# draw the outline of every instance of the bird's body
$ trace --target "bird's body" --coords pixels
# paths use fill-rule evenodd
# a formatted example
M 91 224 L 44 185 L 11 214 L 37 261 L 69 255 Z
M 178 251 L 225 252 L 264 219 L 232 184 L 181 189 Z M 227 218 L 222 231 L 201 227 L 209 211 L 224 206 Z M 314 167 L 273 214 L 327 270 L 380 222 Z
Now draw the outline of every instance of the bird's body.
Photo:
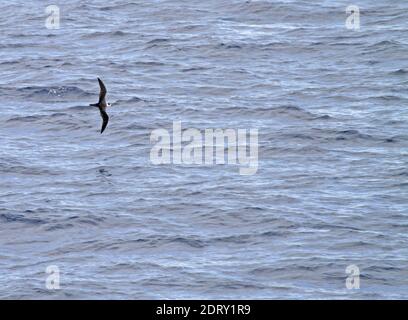
M 98 79 L 100 90 L 99 99 L 98 103 L 94 104 L 90 104 L 90 106 L 97 107 L 98 107 L 103 121 L 102 123 L 101 134 L 103 133 L 109 121 L 109 117 L 107 113 L 106 112 L 106 108 L 111 105 L 107 103 L 106 102 L 106 95 L 107 91 L 105 86 L 101 79 L 99 77 Z

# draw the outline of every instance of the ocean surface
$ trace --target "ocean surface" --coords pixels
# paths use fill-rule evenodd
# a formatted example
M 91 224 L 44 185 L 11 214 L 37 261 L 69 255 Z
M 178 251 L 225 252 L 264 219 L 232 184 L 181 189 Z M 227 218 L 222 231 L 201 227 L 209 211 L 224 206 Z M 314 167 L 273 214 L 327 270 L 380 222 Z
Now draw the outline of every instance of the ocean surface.
M 242 0 L 130 1 L 53 1 L 60 9 L 60 29 L 46 29 L 46 2 L 37 0 L 28 2 L 15 0 L 0 2 L 0 200 L 0 299 L 395 299 L 408 299 L 408 1 L 360 1 L 360 30 L 346 29 L 348 1 L 246 1 Z M 181 121 L 183 128 L 259 129 L 259 168 L 255 175 L 239 175 L 239 165 L 153 164 L 150 159 L 152 130 L 163 128 L 171 132 L 173 121 Z M 98 110 L 87 105 L 98 101 L 98 76 L 107 85 L 110 121 L 105 133 L 100 134 L 101 120 Z M 353 264 L 360 270 L 359 289 L 348 289 L 346 268 Z M 52 265 L 59 269 L 59 291 L 45 286 L 51 275 L 45 271 Z

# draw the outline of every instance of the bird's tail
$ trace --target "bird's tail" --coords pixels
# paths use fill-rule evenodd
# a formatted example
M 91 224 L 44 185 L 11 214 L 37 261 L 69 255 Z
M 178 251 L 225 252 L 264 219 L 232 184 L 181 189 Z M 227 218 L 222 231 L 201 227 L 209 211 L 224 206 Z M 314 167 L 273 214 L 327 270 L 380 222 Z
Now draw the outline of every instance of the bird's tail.
M 99 103 L 94 103 L 96 104 L 90 104 L 89 106 L 95 107 L 99 107 Z

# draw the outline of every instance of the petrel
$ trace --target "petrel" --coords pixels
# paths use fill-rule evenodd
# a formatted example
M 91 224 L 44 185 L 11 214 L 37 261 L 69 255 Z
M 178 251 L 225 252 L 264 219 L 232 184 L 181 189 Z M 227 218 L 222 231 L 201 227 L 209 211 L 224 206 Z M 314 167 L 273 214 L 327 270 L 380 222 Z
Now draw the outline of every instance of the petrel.
M 101 134 L 103 133 L 107 125 L 109 120 L 109 116 L 106 112 L 106 108 L 112 104 L 106 103 L 106 99 L 105 99 L 107 91 L 105 86 L 101 79 L 99 77 L 98 79 L 100 90 L 99 99 L 98 103 L 94 104 L 90 104 L 90 106 L 97 107 L 98 107 L 103 121 L 102 123 Z

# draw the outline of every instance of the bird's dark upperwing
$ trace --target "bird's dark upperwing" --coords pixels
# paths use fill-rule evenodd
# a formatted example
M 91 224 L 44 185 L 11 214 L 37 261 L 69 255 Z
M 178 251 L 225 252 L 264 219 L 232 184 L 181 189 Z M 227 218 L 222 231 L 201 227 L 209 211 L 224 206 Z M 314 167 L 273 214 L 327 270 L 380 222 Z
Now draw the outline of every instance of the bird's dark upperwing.
M 103 120 L 101 131 L 101 135 L 102 134 L 107 126 L 107 125 L 109 121 L 109 117 L 105 110 L 101 108 L 99 108 L 101 116 Z
M 104 84 L 100 78 L 98 78 L 99 86 L 100 86 L 99 103 L 104 99 L 105 99 L 105 98 L 107 92 L 106 88 Z

